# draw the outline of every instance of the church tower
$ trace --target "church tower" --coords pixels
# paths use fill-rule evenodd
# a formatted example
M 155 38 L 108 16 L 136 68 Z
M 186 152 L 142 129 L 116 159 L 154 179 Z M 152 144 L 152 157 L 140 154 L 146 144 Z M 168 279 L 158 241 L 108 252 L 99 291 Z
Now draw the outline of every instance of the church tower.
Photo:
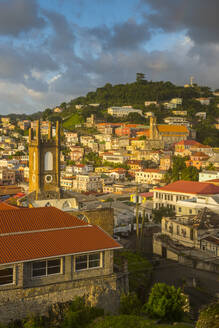
M 157 127 L 156 118 L 155 116 L 151 116 L 150 119 L 150 123 L 149 136 L 150 140 L 155 140 L 159 139 L 159 133 Z
M 41 122 L 37 121 L 36 133 L 36 137 L 33 136 L 33 129 L 29 128 L 29 193 L 35 192 L 35 200 L 51 199 L 60 198 L 60 129 L 58 120 L 56 123 L 56 135 L 54 139 L 52 136 L 52 127 L 51 122 L 49 122 L 48 133 L 48 137 L 41 137 L 40 123 Z

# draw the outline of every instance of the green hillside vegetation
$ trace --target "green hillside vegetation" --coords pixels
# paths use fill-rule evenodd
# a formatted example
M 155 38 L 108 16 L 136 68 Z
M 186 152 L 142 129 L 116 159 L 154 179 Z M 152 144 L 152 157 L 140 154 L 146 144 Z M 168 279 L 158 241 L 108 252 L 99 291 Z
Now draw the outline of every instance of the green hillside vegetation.
M 219 146 L 219 131 L 213 126 L 216 122 L 216 118 L 219 118 L 219 108 L 216 107 L 219 102 L 219 97 L 214 97 L 210 88 L 206 86 L 202 86 L 194 85 L 193 87 L 185 88 L 182 86 L 177 86 L 168 81 L 166 82 L 162 81 L 154 82 L 141 79 L 137 77 L 137 82 L 113 85 L 109 83 L 102 87 L 98 88 L 94 91 L 88 92 L 86 96 L 76 98 L 67 103 L 63 102 L 58 106 L 63 109 L 63 113 L 54 113 L 52 109 L 48 108 L 43 112 L 39 112 L 31 115 L 19 115 L 13 114 L 9 115 L 13 121 L 17 119 L 29 119 L 33 120 L 39 118 L 46 120 L 50 120 L 54 121 L 59 120 L 64 122 L 64 128 L 72 130 L 76 124 L 83 123 L 87 117 L 93 114 L 99 119 L 105 122 L 116 122 L 139 123 L 148 124 L 148 121 L 138 114 L 131 114 L 124 118 L 117 118 L 113 117 L 107 113 L 107 108 L 111 106 L 121 106 L 130 105 L 137 109 L 142 109 L 143 112 L 152 111 L 156 115 L 158 123 L 163 122 L 164 117 L 173 115 L 171 110 L 165 109 L 162 104 L 158 107 L 152 105 L 146 108 L 144 104 L 147 101 L 153 101 L 164 102 L 176 97 L 183 98 L 182 106 L 178 106 L 177 109 L 181 110 L 185 110 L 189 113 L 187 117 L 192 124 L 197 133 L 197 140 L 204 144 L 208 144 L 215 147 Z M 213 97 L 209 106 L 202 105 L 194 99 L 201 97 Z M 199 121 L 195 115 L 198 112 L 206 112 L 207 116 L 206 120 Z M 76 109 L 75 105 L 83 105 L 82 109 Z M 89 104 L 100 104 L 95 108 Z
M 90 328 L 142 328 L 169 328 L 173 327 L 172 325 L 166 324 L 156 324 L 154 320 L 150 320 L 140 316 L 128 315 L 120 315 L 118 316 L 107 316 L 96 319 L 97 320 L 93 322 L 87 327 Z M 175 328 L 188 328 L 188 327 L 192 328 L 191 324 L 190 326 L 189 326 L 185 324 L 178 324 L 174 325 Z
M 63 121 L 63 128 L 65 128 L 69 130 L 70 130 L 75 127 L 75 125 L 81 124 L 85 121 L 84 120 L 83 116 L 77 113 L 73 113 L 69 118 Z

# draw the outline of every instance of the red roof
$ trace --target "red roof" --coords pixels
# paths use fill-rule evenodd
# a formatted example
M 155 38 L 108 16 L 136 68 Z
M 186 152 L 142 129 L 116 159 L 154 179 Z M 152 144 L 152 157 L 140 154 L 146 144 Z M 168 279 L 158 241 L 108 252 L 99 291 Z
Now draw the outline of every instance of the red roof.
M 10 235 L 0 236 L 0 247 L 1 251 L 0 264 L 28 261 L 35 259 L 39 259 L 73 254 L 80 253 L 85 253 L 99 250 L 110 249 L 117 249 L 122 247 L 117 242 L 99 228 L 96 226 L 87 225 L 82 227 L 54 230 L 30 233 L 32 232 Z
M 15 209 L 13 210 L 18 210 L 19 208 L 9 204 L 5 202 L 1 202 L 0 205 L 0 210 L 10 210 Z
M 186 193 L 191 194 L 215 194 L 219 194 L 219 187 L 214 185 L 214 184 L 202 182 L 192 181 L 188 181 L 180 180 L 159 188 L 155 188 L 154 190 L 160 190 L 172 192 Z
M 192 145 L 190 146 L 194 145 L 192 146 L 196 145 L 194 146 L 202 145 L 200 143 L 194 140 L 183 140 L 178 142 L 174 145 Z
M 115 240 L 98 227 L 86 223 L 71 215 L 52 207 L 46 207 L 42 208 L 35 208 L 19 209 L 19 211 L 11 210 L 0 211 L 0 250 L 1 248 L 0 264 L 27 261 L 64 255 L 92 252 L 107 249 L 117 249 L 122 247 Z
M 76 217 L 62 211 L 54 207 L 43 207 L 41 208 L 20 208 L 19 211 L 16 209 L 10 210 L 0 211 L 0 234 L 1 234 L 30 231 L 35 231 L 39 230 L 59 228 L 77 226 L 82 226 L 87 224 Z
M 146 197 L 153 197 L 153 192 L 148 192 L 144 193 L 140 193 L 141 196 Z

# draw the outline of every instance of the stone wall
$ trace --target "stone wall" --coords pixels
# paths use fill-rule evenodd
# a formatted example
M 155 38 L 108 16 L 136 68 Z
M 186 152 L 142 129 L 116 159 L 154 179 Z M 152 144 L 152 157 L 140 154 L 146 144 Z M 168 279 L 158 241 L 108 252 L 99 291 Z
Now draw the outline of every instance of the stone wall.
M 100 208 L 102 209 L 98 209 L 87 211 L 73 212 L 69 212 L 69 214 L 76 215 L 77 217 L 77 214 L 84 214 L 86 217 L 89 223 L 92 224 L 96 225 L 100 227 L 106 232 L 112 236 L 113 236 L 114 222 L 114 210 L 111 208 Z
M 52 283 L 45 286 L 30 288 L 25 288 L 19 287 L 12 289 L 0 290 L 0 323 L 6 323 L 16 319 L 21 319 L 31 314 L 35 314 L 46 315 L 50 306 L 57 303 L 64 303 L 72 300 L 77 296 L 85 296 L 91 305 L 95 305 L 105 309 L 105 311 L 115 313 L 118 308 L 120 295 L 123 289 L 125 292 L 129 291 L 124 289 L 126 285 L 127 275 L 122 273 L 118 274 L 113 274 L 105 276 L 84 279 L 72 281 L 68 281 L 57 283 Z
M 32 262 L 27 262 L 15 264 L 9 267 L 13 267 L 13 284 L 0 285 L 0 322 L 5 323 L 15 319 L 21 319 L 32 313 L 43 315 L 47 313 L 48 309 L 52 304 L 59 303 L 64 303 L 72 300 L 77 296 L 86 296 L 87 300 L 93 305 L 97 305 L 109 312 L 115 312 L 118 307 L 121 290 L 128 292 L 128 274 L 127 269 L 115 274 L 113 271 L 113 250 L 104 251 L 104 258 L 102 258 L 103 266 L 86 270 L 76 271 L 75 266 L 75 256 L 69 256 L 61 257 L 61 273 L 57 274 L 32 278 Z M 1 266 L 1 270 L 9 266 Z

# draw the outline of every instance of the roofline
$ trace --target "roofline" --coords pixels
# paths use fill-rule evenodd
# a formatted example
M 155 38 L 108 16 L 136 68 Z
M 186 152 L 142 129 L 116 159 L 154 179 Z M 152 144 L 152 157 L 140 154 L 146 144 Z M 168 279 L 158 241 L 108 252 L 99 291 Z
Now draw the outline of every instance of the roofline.
M 52 228 L 36 230 L 19 231 L 12 232 L 6 233 L 0 233 L 0 237 L 10 236 L 24 234 L 43 232 L 55 231 L 60 230 L 69 230 L 78 228 L 87 227 L 85 228 L 92 227 L 94 226 L 90 224 L 87 225 L 76 226 L 64 227 Z
M 54 258 L 66 256 L 79 255 L 81 254 L 94 253 L 98 251 L 105 251 L 121 249 L 124 247 L 120 245 L 119 247 L 107 248 L 102 249 L 98 249 L 91 251 L 82 252 L 74 253 L 70 253 L 58 255 L 51 256 L 39 258 L 36 258 L 28 260 L 18 261 L 12 262 L 0 263 L 0 266 L 7 265 L 11 265 L 15 264 L 31 262 L 40 260 L 44 260 Z
M 184 194 L 199 195 L 208 196 L 219 195 L 219 192 L 214 194 L 205 193 L 189 192 L 181 191 L 167 190 L 156 188 L 152 190 L 155 191 L 162 191 L 170 193 Z M 162 186 L 161 188 L 163 188 Z

